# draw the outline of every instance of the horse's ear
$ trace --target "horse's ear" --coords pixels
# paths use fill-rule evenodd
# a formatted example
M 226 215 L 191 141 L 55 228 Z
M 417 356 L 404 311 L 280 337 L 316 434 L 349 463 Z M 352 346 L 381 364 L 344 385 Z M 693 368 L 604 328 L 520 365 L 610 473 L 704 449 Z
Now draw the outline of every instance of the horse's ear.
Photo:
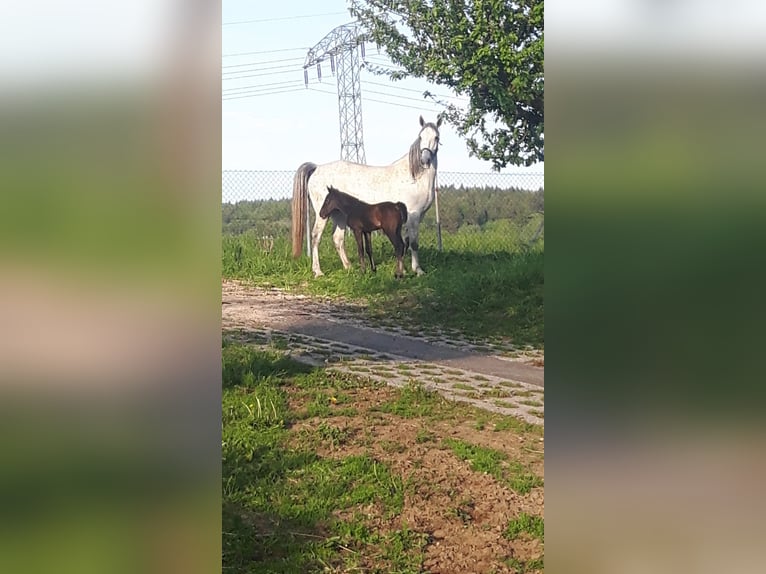
M 441 116 L 439 116 L 436 123 L 437 129 L 442 123 L 443 117 Z
M 425 124 L 425 122 L 422 116 L 422 114 L 419 119 L 419 121 L 422 128 Z

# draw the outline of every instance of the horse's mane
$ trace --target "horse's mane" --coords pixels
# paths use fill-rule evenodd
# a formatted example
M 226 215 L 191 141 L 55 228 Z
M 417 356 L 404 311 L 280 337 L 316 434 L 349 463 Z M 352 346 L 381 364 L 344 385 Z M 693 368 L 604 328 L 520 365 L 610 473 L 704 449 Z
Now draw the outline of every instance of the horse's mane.
M 410 147 L 409 154 L 409 169 L 411 176 L 415 179 L 425 170 L 420 161 L 420 136 L 418 136 Z M 431 122 L 428 122 L 424 124 L 422 129 L 429 127 L 438 133 L 438 126 Z
M 424 169 L 420 161 L 420 137 L 418 136 L 410 147 L 409 154 L 409 170 L 413 179 L 416 179 L 424 170 Z

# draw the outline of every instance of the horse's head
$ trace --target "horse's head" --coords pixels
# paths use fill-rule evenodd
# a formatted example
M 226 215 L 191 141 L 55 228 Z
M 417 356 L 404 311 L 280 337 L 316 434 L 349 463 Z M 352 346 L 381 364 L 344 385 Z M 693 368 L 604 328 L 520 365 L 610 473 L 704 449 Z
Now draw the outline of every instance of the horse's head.
M 324 219 L 328 218 L 333 211 L 338 208 L 338 190 L 331 186 L 327 186 L 328 193 L 319 212 L 319 216 Z
M 422 116 L 419 117 L 421 129 L 419 136 L 419 151 L 421 166 L 427 169 L 435 159 L 438 151 L 439 143 L 439 127 L 442 121 L 440 116 L 435 124 L 430 122 L 425 122 Z

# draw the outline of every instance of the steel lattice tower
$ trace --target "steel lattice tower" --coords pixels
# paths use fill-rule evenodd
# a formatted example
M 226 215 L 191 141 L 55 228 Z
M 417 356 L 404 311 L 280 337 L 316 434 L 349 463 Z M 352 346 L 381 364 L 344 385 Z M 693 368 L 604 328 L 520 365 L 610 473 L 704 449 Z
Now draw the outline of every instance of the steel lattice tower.
M 339 158 L 359 163 L 366 163 L 363 141 L 360 75 L 360 54 L 364 58 L 363 32 L 358 23 L 349 23 L 335 28 L 318 43 L 308 51 L 304 65 L 304 81 L 308 84 L 308 67 L 316 64 L 318 77 L 321 81 L 321 62 L 329 58 L 332 72 L 336 74 L 339 111 L 341 153 Z

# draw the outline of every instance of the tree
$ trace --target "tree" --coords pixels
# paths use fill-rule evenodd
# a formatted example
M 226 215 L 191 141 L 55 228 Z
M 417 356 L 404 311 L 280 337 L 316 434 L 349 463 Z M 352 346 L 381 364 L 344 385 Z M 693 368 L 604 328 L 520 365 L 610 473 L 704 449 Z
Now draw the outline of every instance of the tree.
M 469 98 L 467 110 L 441 101 L 428 92 L 423 94 L 446 106 L 442 115 L 465 138 L 471 155 L 491 161 L 495 170 L 510 165 L 527 165 L 544 160 L 544 0 L 352 0 L 350 12 L 360 20 L 370 39 L 383 47 L 393 62 L 403 68 L 405 72 L 374 68 L 374 72 L 398 79 L 408 76 L 423 77 L 434 83 L 448 86 L 456 92 Z

